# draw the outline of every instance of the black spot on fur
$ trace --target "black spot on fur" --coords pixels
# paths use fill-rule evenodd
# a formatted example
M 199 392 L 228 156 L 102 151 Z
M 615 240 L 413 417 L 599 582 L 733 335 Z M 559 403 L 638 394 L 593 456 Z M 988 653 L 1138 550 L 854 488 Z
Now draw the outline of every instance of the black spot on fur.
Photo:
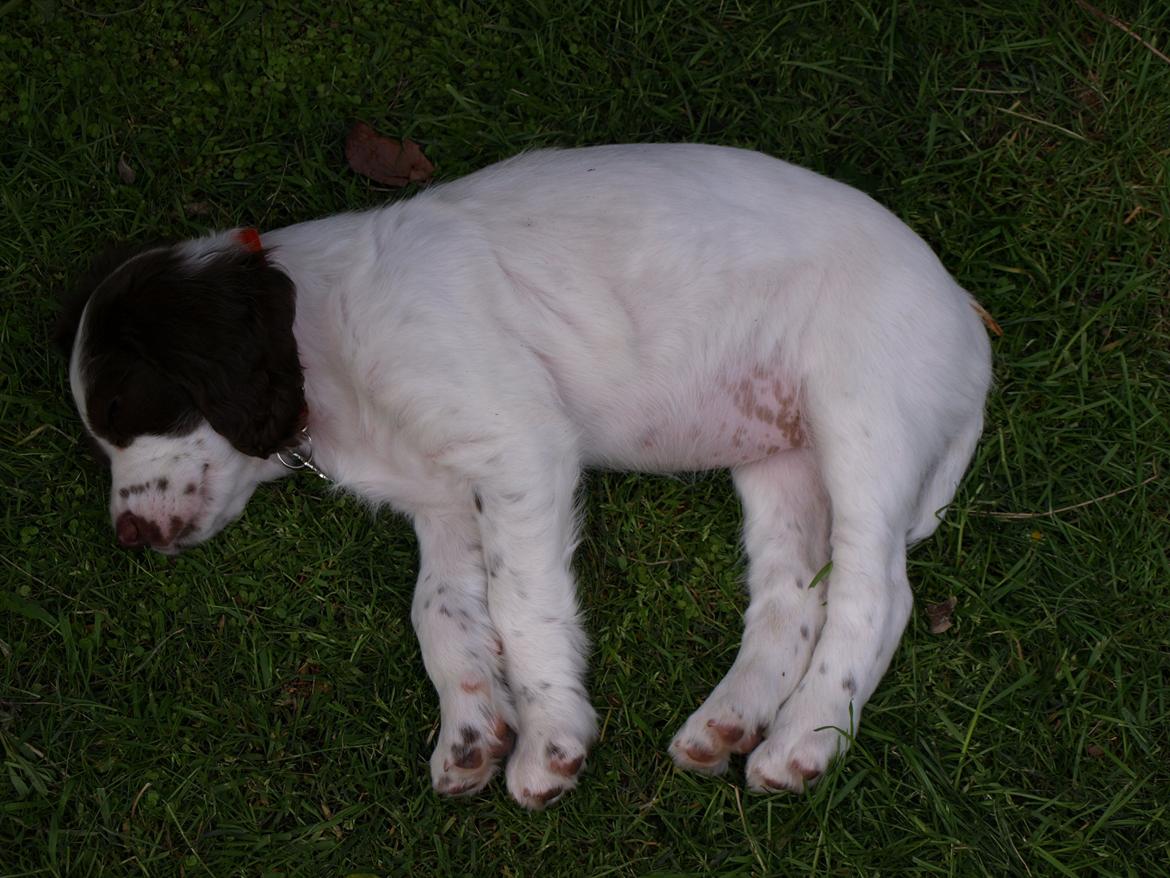
M 480 737 L 479 731 L 470 726 L 462 726 L 460 729 L 461 739 L 464 744 L 469 745 L 476 743 Z
M 856 693 L 857 686 L 853 676 L 847 676 L 842 682 L 842 688 L 852 696 Z
M 477 769 L 482 763 L 483 759 L 483 755 L 478 748 L 462 744 L 456 744 L 451 747 L 452 760 L 453 764 L 458 767 L 464 769 Z
M 482 499 L 478 491 L 473 492 L 473 496 L 475 508 L 478 513 L 482 513 L 483 507 Z
M 197 490 L 197 485 L 194 483 L 188 483 L 184 490 L 184 494 L 189 495 L 194 494 Z
M 162 478 L 157 480 L 156 486 L 158 491 L 162 492 L 166 492 L 168 490 L 169 484 L 168 480 L 166 478 Z
M 441 605 L 438 610 L 439 615 L 446 617 L 451 617 L 452 614 L 449 608 L 445 605 Z
M 118 447 L 126 447 L 138 434 L 187 435 L 204 419 L 242 453 L 264 458 L 288 443 L 296 433 L 304 404 L 303 378 L 292 330 L 296 293 L 289 277 L 269 263 L 266 253 L 229 246 L 195 263 L 171 247 L 148 249 L 127 262 L 124 250 L 119 261 L 97 260 L 80 295 L 62 309 L 56 338 L 63 349 L 71 349 L 87 302 L 86 323 L 79 357 L 87 388 L 86 414 L 94 433 Z
M 810 631 L 807 625 L 802 625 L 800 629 L 800 633 L 803 640 L 808 640 L 810 636 Z

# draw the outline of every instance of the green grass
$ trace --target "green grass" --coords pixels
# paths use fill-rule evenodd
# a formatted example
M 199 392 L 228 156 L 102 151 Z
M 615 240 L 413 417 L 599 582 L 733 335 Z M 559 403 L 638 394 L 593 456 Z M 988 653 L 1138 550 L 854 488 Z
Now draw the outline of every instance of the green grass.
M 1170 470 L 1170 66 L 1125 33 L 1070 2 L 585 3 L 200 3 L 173 9 L 152 3 L 0 2 L 0 746 L 0 875 L 677 875 L 1161 875 L 1170 856 L 1170 538 L 1166 478 Z M 720 780 L 676 773 L 664 753 L 671 734 L 731 663 L 743 608 L 737 507 L 725 475 L 683 481 L 593 474 L 577 567 L 594 647 L 590 686 L 604 729 L 580 789 L 546 814 L 524 814 L 496 783 L 475 801 L 444 802 L 430 792 L 426 763 L 438 713 L 406 616 L 417 553 L 407 524 L 329 495 L 310 477 L 263 491 L 228 533 L 177 560 L 115 551 L 105 511 L 107 478 L 83 453 L 61 363 L 46 342 L 54 295 L 105 240 L 189 235 L 227 224 L 277 225 L 394 198 L 346 170 L 343 135 L 354 117 L 419 141 L 447 179 L 528 147 L 617 141 L 698 140 L 760 148 L 855 184 L 888 205 L 928 240 L 1002 325 L 986 436 L 946 524 L 911 556 L 919 608 L 846 761 L 805 797 L 745 795 L 740 764 Z M 1165 52 L 1170 8 L 1155 0 L 1099 3 Z M 955 627 L 932 636 L 921 606 L 956 595 Z M 122 155 L 137 174 L 131 185 L 116 173 Z

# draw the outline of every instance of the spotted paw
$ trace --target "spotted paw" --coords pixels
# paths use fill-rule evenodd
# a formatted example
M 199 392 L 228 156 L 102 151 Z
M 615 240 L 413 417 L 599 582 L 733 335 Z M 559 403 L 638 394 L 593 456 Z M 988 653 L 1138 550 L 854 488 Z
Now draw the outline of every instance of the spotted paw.
M 818 781 L 833 760 L 848 748 L 849 721 L 847 717 L 843 723 L 819 722 L 812 726 L 806 725 L 797 726 L 779 722 L 774 730 L 747 759 L 746 776 L 748 787 L 757 792 L 772 792 L 785 790 L 799 793 L 812 786 Z
M 729 712 L 722 716 L 709 716 L 707 711 L 701 709 L 691 716 L 674 738 L 670 746 L 671 756 L 680 768 L 707 774 L 720 774 L 726 770 L 731 753 L 741 754 L 750 752 L 761 742 L 764 726 L 745 721 L 742 712 Z
M 512 749 L 515 739 L 515 734 L 504 718 L 498 715 L 485 716 L 464 724 L 444 722 L 438 743 L 431 757 L 431 772 L 434 789 L 441 794 L 452 796 L 471 795 L 483 789 L 495 774 L 502 760 Z
M 530 810 L 540 810 L 557 801 L 576 786 L 586 758 L 586 744 L 571 737 L 560 735 L 522 734 L 520 741 L 507 766 L 506 773 L 508 790 L 516 801 Z

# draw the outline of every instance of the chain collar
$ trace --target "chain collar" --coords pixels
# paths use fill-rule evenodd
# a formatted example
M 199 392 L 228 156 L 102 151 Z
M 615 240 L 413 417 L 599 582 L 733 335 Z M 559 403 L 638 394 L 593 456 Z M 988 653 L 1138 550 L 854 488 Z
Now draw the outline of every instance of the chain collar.
M 291 446 L 276 452 L 277 459 L 287 469 L 295 471 L 307 469 L 326 482 L 333 484 L 333 480 L 313 463 L 313 449 L 311 437 L 306 426 L 299 433 L 300 442 L 295 446 Z

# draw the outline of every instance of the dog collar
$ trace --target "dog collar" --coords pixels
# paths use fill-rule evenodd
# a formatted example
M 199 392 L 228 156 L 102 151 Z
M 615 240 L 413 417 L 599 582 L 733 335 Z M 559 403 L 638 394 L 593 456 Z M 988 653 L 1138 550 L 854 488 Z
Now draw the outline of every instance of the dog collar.
M 275 455 L 280 463 L 286 468 L 293 471 L 308 470 L 323 480 L 333 485 L 334 481 L 313 463 L 313 451 L 312 440 L 306 426 L 300 430 L 298 444 L 277 451 Z

